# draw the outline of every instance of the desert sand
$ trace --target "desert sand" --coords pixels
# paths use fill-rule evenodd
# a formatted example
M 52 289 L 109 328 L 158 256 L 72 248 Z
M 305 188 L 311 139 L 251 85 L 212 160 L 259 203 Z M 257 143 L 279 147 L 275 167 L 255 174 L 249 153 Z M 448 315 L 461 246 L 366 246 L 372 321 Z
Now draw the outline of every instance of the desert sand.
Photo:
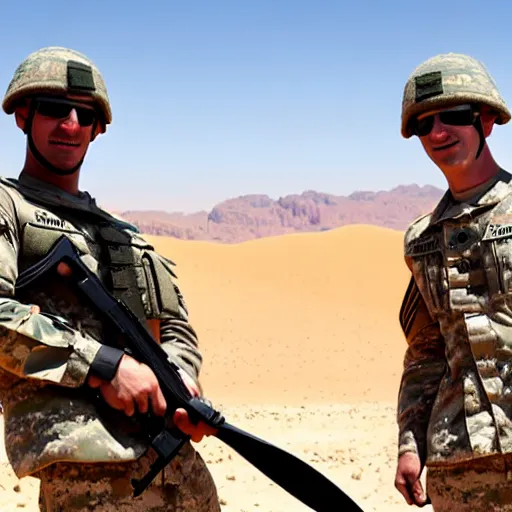
M 186 241 L 162 237 L 145 236 L 166 256 L 175 261 L 179 285 L 189 308 L 191 321 L 198 333 L 204 357 L 202 380 L 206 395 L 231 423 L 285 449 L 307 462 L 333 480 L 366 511 L 405 511 L 411 509 L 394 488 L 397 430 L 395 420 L 395 405 L 405 344 L 398 320 L 398 311 L 409 277 L 402 255 L 403 233 L 385 228 L 359 225 L 339 228 L 331 231 L 265 238 L 234 245 Z M 205 457 L 217 484 L 224 512 L 298 512 L 311 510 L 292 497 L 216 438 L 208 438 L 194 447 Z M 16 480 L 0 445 L 0 511 L 37 510 L 38 482 L 31 478 Z M 431 506 L 421 509 L 430 512 Z

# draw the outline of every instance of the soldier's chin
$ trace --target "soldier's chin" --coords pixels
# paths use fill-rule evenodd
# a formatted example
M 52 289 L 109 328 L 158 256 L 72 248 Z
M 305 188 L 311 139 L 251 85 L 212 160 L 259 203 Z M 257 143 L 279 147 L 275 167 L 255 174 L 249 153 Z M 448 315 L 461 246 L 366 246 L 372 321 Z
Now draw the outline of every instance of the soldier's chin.
M 446 159 L 440 161 L 438 165 L 442 169 L 448 173 L 452 175 L 462 174 L 466 173 L 470 163 L 466 160 L 453 158 L 453 159 L 446 158 Z
M 80 162 L 80 160 L 74 159 L 73 161 L 65 160 L 48 160 L 48 162 L 52 167 L 47 169 L 54 174 L 61 175 L 63 176 L 72 174 L 78 170 L 77 166 Z

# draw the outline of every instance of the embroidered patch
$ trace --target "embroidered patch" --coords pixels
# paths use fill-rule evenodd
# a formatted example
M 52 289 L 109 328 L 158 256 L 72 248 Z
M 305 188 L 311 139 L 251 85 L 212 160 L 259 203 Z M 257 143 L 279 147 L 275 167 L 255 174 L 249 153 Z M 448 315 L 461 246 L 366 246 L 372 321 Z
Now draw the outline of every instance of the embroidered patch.
M 57 217 L 48 214 L 48 212 L 41 210 L 35 210 L 35 223 L 46 227 L 50 227 L 54 228 L 63 229 L 66 227 L 66 221 Z
M 438 236 L 431 235 L 429 236 L 420 238 L 412 241 L 407 244 L 405 250 L 405 256 L 411 256 L 411 257 L 429 254 L 440 251 L 441 249 Z
M 92 69 L 90 66 L 77 61 L 68 60 L 67 75 L 68 87 L 70 90 L 85 91 L 95 91 L 95 87 Z
M 485 241 L 499 239 L 512 237 L 512 224 L 502 224 L 490 223 L 487 227 L 484 235 L 482 239 Z
M 427 73 L 422 75 L 415 78 L 416 92 L 415 96 L 415 100 L 417 103 L 432 97 L 439 95 L 443 93 L 442 74 L 439 70 L 435 72 Z

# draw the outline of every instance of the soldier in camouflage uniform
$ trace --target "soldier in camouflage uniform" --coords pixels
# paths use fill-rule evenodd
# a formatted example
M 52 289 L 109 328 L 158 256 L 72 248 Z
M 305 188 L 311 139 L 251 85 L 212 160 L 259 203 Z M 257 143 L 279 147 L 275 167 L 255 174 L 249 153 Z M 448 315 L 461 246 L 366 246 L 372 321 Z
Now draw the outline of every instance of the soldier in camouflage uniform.
M 96 66 L 85 55 L 69 49 L 52 47 L 33 52 L 18 68 L 4 96 L 3 107 L 27 136 L 26 162 L 17 180 L 0 178 L 0 398 L 4 408 L 6 452 L 18 478 L 31 475 L 40 479 L 40 509 L 48 512 L 67 511 L 220 511 L 216 488 L 204 461 L 189 443 L 143 494 L 133 499 L 130 479 L 145 474 L 155 457 L 142 432 L 137 416 L 149 411 L 162 416 L 167 405 L 152 370 L 104 342 L 113 335 L 101 322 L 96 311 L 86 306 L 59 275 L 44 280 L 22 295 L 14 290 L 18 274 L 42 258 L 59 237 L 66 236 L 78 250 L 84 263 L 100 278 L 110 291 L 148 325 L 172 361 L 179 366 L 185 383 L 193 394 L 200 395 L 199 373 L 202 361 L 195 332 L 189 323 L 185 304 L 175 281 L 173 263 L 155 252 L 154 248 L 139 235 L 135 227 L 100 209 L 89 194 L 78 189 L 80 168 L 90 143 L 107 129 L 112 117 L 105 84 Z M 196 442 L 213 432 L 205 424 L 192 425 L 185 411 L 178 408 L 173 417 L 175 424 Z
M 398 402 L 399 451 L 395 485 L 409 504 L 424 505 L 429 498 L 435 511 L 512 511 L 512 176 L 495 162 L 487 142 L 495 124 L 504 125 L 512 116 L 485 66 L 469 56 L 449 53 L 432 57 L 415 69 L 406 84 L 403 97 L 401 130 L 404 138 L 417 135 L 425 151 L 447 180 L 448 189 L 432 212 L 417 219 L 405 231 L 404 256 L 412 275 L 400 311 L 400 321 L 407 343 Z M 425 466 L 427 487 L 425 492 L 419 479 Z

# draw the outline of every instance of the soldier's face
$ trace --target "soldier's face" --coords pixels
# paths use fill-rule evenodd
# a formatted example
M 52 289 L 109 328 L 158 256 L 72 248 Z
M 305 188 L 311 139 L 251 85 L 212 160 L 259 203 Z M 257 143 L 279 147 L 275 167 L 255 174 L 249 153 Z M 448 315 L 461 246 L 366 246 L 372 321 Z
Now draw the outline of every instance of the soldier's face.
M 95 126 L 95 111 L 93 106 L 86 98 L 74 97 L 64 98 L 41 98 L 37 100 L 33 99 L 35 110 L 31 132 L 34 144 L 43 157 L 56 167 L 63 169 L 70 169 L 77 165 L 84 156 L 91 141 L 92 132 Z
M 473 123 L 475 119 L 477 123 L 482 122 L 483 129 L 485 138 L 490 134 L 495 118 L 486 108 L 479 114 L 474 114 L 469 105 L 461 105 L 451 109 L 435 110 L 421 114 L 418 118 L 417 126 L 424 129 L 418 135 L 425 151 L 432 161 L 446 174 L 462 173 L 475 163 L 475 159 L 480 145 L 480 136 Z
M 480 141 L 479 135 L 472 123 L 474 119 L 469 107 L 461 107 L 455 110 L 450 109 L 429 111 L 418 116 L 417 126 L 424 124 L 431 130 L 426 134 L 419 133 L 420 140 L 426 152 L 433 162 L 443 170 L 462 170 L 472 163 L 476 155 Z

